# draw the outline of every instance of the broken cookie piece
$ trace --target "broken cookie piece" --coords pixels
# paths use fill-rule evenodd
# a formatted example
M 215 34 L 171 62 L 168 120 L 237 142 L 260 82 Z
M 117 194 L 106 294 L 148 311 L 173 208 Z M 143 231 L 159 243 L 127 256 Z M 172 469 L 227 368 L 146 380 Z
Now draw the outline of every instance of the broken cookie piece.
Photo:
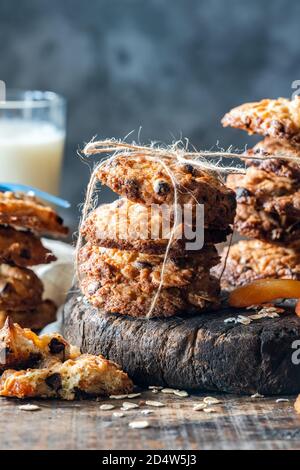
M 6 369 L 19 369 L 37 366 L 38 364 L 64 360 L 78 356 L 80 352 L 77 348 L 70 346 L 68 342 L 58 333 L 38 336 L 28 328 L 22 328 L 8 317 L 3 328 L 0 331 L 0 372 Z
M 80 356 L 73 360 L 68 360 L 62 363 L 58 362 L 47 368 L 24 370 L 20 371 L 8 370 L 4 372 L 0 380 L 0 396 L 8 397 L 27 398 L 37 397 L 46 398 L 59 398 L 67 400 L 72 400 L 82 398 L 101 396 L 108 396 L 114 394 L 130 393 L 133 388 L 133 384 L 126 374 L 114 363 L 105 359 L 101 356 L 95 356 L 86 354 Z

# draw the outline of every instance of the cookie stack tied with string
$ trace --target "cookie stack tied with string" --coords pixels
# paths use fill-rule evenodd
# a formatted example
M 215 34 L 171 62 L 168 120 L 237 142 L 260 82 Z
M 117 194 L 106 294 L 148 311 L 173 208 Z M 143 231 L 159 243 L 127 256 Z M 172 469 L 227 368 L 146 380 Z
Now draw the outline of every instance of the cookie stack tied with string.
M 300 279 L 300 97 L 291 100 L 280 98 L 274 100 L 266 99 L 256 103 L 247 103 L 231 110 L 222 120 L 223 125 L 245 130 L 250 134 L 258 134 L 264 136 L 263 140 L 245 153 L 247 169 L 244 176 L 230 175 L 227 180 L 228 186 L 236 191 L 237 207 L 235 227 L 240 234 L 253 239 L 241 241 L 231 247 L 227 258 L 227 249 L 222 256 L 227 259 L 226 268 L 222 277 L 223 286 L 228 289 L 251 282 L 257 279 L 272 278 Z
M 43 300 L 43 284 L 31 268 L 36 265 L 51 263 L 56 259 L 53 253 L 43 245 L 39 237 L 43 234 L 54 236 L 65 236 L 69 230 L 63 226 L 63 221 L 53 209 L 45 205 L 33 196 L 21 193 L 0 192 L 0 328 L 4 324 L 7 317 L 23 327 L 39 330 L 56 319 L 56 306 L 51 300 Z
M 220 290 L 219 279 L 211 275 L 210 269 L 220 262 L 215 243 L 223 242 L 231 231 L 230 226 L 233 222 L 236 206 L 234 192 L 226 187 L 215 174 L 202 170 L 195 164 L 178 162 L 175 154 L 160 154 L 154 149 L 132 145 L 118 150 L 122 146 L 112 141 L 108 147 L 116 151 L 113 156 L 99 165 L 94 173 L 98 181 L 115 191 L 121 198 L 110 204 L 104 204 L 91 211 L 82 223 L 81 234 L 87 243 L 78 250 L 78 267 L 80 288 L 90 303 L 104 311 L 137 317 L 167 317 L 182 313 L 195 313 L 213 308 L 217 305 Z M 187 241 L 184 228 L 185 222 L 184 216 L 178 224 L 178 207 L 183 210 L 185 206 L 193 207 L 193 218 L 199 204 L 204 204 L 204 246 L 199 250 L 187 249 Z M 100 153 L 103 149 L 100 142 L 95 142 L 86 147 L 86 154 Z M 162 229 L 166 223 L 167 217 L 171 221 L 169 230 L 162 235 Z M 195 221 L 192 217 L 190 227 L 194 228 Z M 176 225 L 175 232 L 180 229 L 180 237 L 173 232 Z

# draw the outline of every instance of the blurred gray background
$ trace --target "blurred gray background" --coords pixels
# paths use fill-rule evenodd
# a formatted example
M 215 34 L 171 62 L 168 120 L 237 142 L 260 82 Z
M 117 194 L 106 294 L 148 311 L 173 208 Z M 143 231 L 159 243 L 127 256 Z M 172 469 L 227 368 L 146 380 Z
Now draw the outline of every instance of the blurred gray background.
M 155 0 L 0 0 L 0 77 L 11 88 L 34 89 L 49 89 L 62 94 L 68 99 L 68 136 L 61 194 L 72 202 L 72 210 L 63 215 L 74 229 L 78 222 L 78 206 L 82 201 L 91 169 L 78 158 L 76 151 L 97 134 L 98 138 L 113 137 L 120 138 L 142 126 L 141 141 L 145 143 L 152 139 L 168 143 L 183 136 L 188 138 L 198 148 L 210 148 L 218 142 L 225 147 L 232 144 L 239 147 L 254 140 L 244 133 L 222 128 L 219 122 L 223 114 L 233 106 L 245 101 L 260 99 L 264 97 L 291 96 L 291 82 L 300 78 L 300 4 L 297 0 Z M 102 199 L 110 199 L 112 194 L 104 190 Z

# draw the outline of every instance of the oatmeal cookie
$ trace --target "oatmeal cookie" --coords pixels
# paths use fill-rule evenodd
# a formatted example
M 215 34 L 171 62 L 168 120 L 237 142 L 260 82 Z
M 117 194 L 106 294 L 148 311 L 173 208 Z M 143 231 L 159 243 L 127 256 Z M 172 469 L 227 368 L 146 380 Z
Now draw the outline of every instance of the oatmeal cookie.
M 0 225 L 8 225 L 17 228 L 25 229 L 42 234 L 48 234 L 58 236 L 64 236 L 68 234 L 68 229 L 63 224 L 62 218 L 50 207 L 45 205 L 37 198 L 28 194 L 7 192 L 0 192 Z
M 132 265 L 122 271 L 113 265 L 114 260 L 106 259 L 99 272 L 80 272 L 80 278 L 79 283 L 81 290 L 91 304 L 106 311 L 136 317 L 144 317 L 148 314 L 159 285 L 160 273 L 154 269 L 150 270 L 145 268 L 135 270 Z M 182 273 L 176 276 L 175 269 L 169 264 L 166 269 L 166 277 L 152 312 L 152 317 L 164 317 L 173 316 L 182 312 L 199 312 L 216 306 L 218 302 L 219 286 L 218 280 L 210 276 L 208 270 L 199 267 L 197 273 L 195 269 L 193 280 L 187 273 L 185 279 Z
M 274 278 L 293 279 L 300 280 L 300 250 L 295 250 L 291 248 L 277 246 L 257 240 L 242 240 L 230 247 L 228 256 L 227 258 L 228 248 L 225 248 L 222 255 L 222 261 L 221 265 L 222 267 L 227 256 L 226 266 L 221 279 L 221 284 L 224 289 L 229 289 L 238 286 L 250 283 L 257 279 Z
M 133 281 L 137 281 L 143 283 L 151 283 L 155 286 L 159 286 L 161 278 L 162 268 L 164 259 L 164 255 L 149 255 L 149 254 L 103 248 L 86 244 L 79 252 L 80 272 L 84 275 L 91 275 L 100 276 L 103 282 L 114 280 L 114 282 Z M 165 263 L 163 273 L 163 287 L 183 287 L 193 282 L 197 277 L 201 277 L 213 266 L 217 265 L 220 260 L 216 248 L 211 245 L 204 248 L 194 256 L 181 258 L 176 258 L 168 257 Z
M 39 331 L 40 330 L 50 323 L 56 321 L 56 314 L 57 308 L 55 304 L 50 300 L 45 300 L 39 305 L 34 309 L 24 311 L 0 310 L 0 329 L 4 326 L 6 319 L 9 317 L 13 323 L 17 323 L 23 328 L 29 328 L 35 331 Z
M 256 238 L 273 243 L 291 243 L 299 239 L 300 231 L 300 191 L 298 183 L 288 178 L 275 176 L 264 171 L 249 167 L 245 176 L 235 175 L 228 176 L 227 184 L 236 191 L 237 203 L 238 201 L 235 223 L 235 229 L 245 236 Z
M 38 238 L 32 233 L 28 231 L 24 231 L 16 230 L 11 227 L 0 226 L 0 263 L 12 264 L 21 267 L 31 266 L 41 264 L 46 264 L 56 260 L 56 258 L 51 251 L 43 246 L 39 238 Z
M 0 310 L 12 310 L 21 311 L 27 309 L 31 309 L 40 304 L 42 300 L 43 286 L 41 281 L 32 270 L 25 268 L 21 268 L 4 264 L 0 264 Z
M 264 140 L 256 144 L 253 148 L 246 151 L 245 154 L 250 157 L 260 156 L 261 157 L 269 157 L 274 156 L 274 159 L 269 158 L 263 159 L 244 160 L 247 166 L 254 166 L 262 170 L 277 176 L 289 178 L 296 181 L 299 185 L 300 178 L 300 147 L 293 146 L 288 141 L 272 139 L 273 138 L 265 138 Z M 293 161 L 280 159 L 281 156 L 297 158 L 299 159 L 299 161 Z
M 165 167 L 156 159 L 150 160 L 143 156 L 135 157 L 124 155 L 120 155 L 106 163 L 98 170 L 98 179 L 117 193 L 134 202 L 144 204 L 149 206 L 153 204 L 166 204 L 170 205 L 174 203 L 174 187 L 171 179 Z M 205 227 L 224 228 L 233 222 L 236 204 L 233 192 L 229 189 L 214 175 L 199 169 L 195 166 L 188 164 L 176 164 L 171 159 L 165 162 L 169 170 L 173 175 L 178 190 L 177 195 L 179 206 L 188 205 L 204 204 Z
M 70 345 L 61 335 L 57 333 L 38 336 L 28 328 L 22 328 L 8 317 L 3 327 L 0 331 L 0 372 L 6 369 L 19 369 L 48 364 L 54 362 L 72 359 L 78 356 L 81 352 L 75 347 Z
M 279 139 L 284 139 L 296 145 L 300 144 L 300 97 L 296 97 L 292 100 L 284 98 L 272 99 L 264 99 L 260 102 L 246 103 L 234 108 L 222 118 L 222 123 L 224 127 L 230 126 L 235 128 L 239 128 L 245 130 L 250 134 L 256 133 L 268 137 Z
M 68 360 L 62 363 L 55 363 L 51 367 L 39 369 L 31 369 L 19 371 L 11 370 L 6 370 L 3 374 L 0 380 L 0 396 L 10 397 L 25 398 L 39 397 L 46 398 L 59 398 L 67 400 L 100 396 L 106 396 L 131 393 L 133 389 L 133 384 L 126 373 L 121 370 L 117 365 L 101 356 L 96 356 L 85 354 L 73 360 Z
M 82 235 L 93 245 L 147 253 L 152 254 L 164 254 L 170 238 L 170 230 L 167 217 L 159 211 L 152 212 L 150 208 L 143 205 L 131 202 L 123 198 L 116 201 L 110 204 L 103 204 L 90 213 L 81 230 Z M 170 255 L 174 256 L 181 256 L 187 253 L 187 242 L 193 243 L 196 239 L 188 239 L 184 237 L 190 227 L 187 223 L 184 224 L 180 223 L 177 227 L 178 236 L 172 241 L 170 249 Z M 223 230 L 210 230 L 206 229 L 204 232 L 204 240 L 205 244 L 218 243 L 225 240 L 231 230 L 228 228 Z M 195 250 L 191 252 L 195 255 Z M 183 234 L 182 238 L 179 237 Z

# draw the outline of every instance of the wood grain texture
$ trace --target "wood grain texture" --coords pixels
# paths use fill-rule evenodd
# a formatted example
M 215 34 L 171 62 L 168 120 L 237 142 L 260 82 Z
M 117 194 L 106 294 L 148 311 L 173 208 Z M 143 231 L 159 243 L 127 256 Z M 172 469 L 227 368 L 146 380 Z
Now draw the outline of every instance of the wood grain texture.
M 296 414 L 293 408 L 294 399 L 289 396 L 289 402 L 279 403 L 273 398 L 251 399 L 250 397 L 218 396 L 223 404 L 215 406 L 219 413 L 211 414 L 193 411 L 193 404 L 203 399 L 200 395 L 194 395 L 188 398 L 178 398 L 160 393 L 155 395 L 148 390 L 142 397 L 131 401 L 137 403 L 145 399 L 159 400 L 167 405 L 163 408 L 152 408 L 155 412 L 148 416 L 142 416 L 141 410 L 150 407 L 142 405 L 137 409 L 126 411 L 124 418 L 114 418 L 111 412 L 119 410 L 122 401 L 114 400 L 71 402 L 49 401 L 29 401 L 42 407 L 39 411 L 31 412 L 22 411 L 17 407 L 23 402 L 11 399 L 0 399 L 0 449 L 113 449 L 131 450 L 136 449 L 180 449 L 300 449 L 300 415 Z M 137 419 L 147 419 L 152 427 L 141 430 L 129 429 L 128 423 Z M 99 409 L 100 404 L 109 402 L 117 407 L 112 411 L 103 411 Z
M 254 312 L 234 310 L 203 314 L 191 317 L 185 316 L 166 319 L 139 319 L 104 313 L 90 306 L 81 296 L 75 295 L 69 298 L 64 311 L 65 337 L 72 343 L 80 347 L 82 351 L 94 354 L 101 354 L 119 364 L 126 371 L 136 384 L 148 385 L 154 382 L 158 385 L 202 391 L 212 391 L 251 394 L 257 392 L 267 395 L 299 393 L 300 387 L 300 367 L 292 363 L 293 342 L 300 339 L 300 319 L 293 313 L 286 312 L 278 318 L 264 318 L 248 325 L 229 323 L 224 323 L 224 319 L 241 314 L 248 315 Z

